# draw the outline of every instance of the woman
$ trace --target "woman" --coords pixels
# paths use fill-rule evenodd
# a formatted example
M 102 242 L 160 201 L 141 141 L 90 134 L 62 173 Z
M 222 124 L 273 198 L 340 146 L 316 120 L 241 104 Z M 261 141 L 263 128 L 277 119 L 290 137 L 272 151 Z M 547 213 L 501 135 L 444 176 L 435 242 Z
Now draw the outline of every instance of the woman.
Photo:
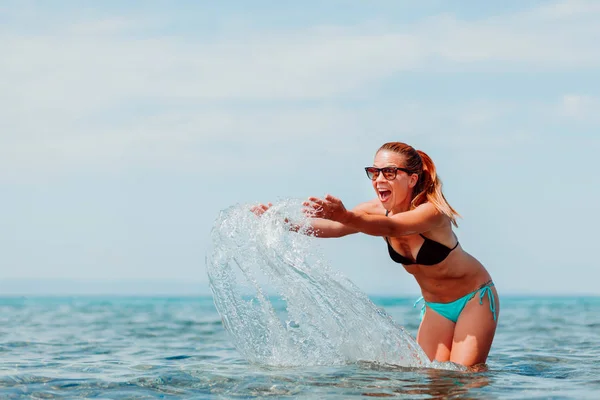
M 434 163 L 425 153 L 403 143 L 391 142 L 383 145 L 376 153 L 373 166 L 365 168 L 378 198 L 359 205 L 350 211 L 345 208 L 341 200 L 329 195 L 324 198 L 311 197 L 304 204 L 306 214 L 310 216 L 313 235 L 320 237 L 341 237 L 349 234 L 360 233 L 384 237 L 391 259 L 403 265 L 406 270 L 414 276 L 420 287 L 424 301 L 417 341 L 431 360 L 449 361 L 467 366 L 485 363 L 496 329 L 499 310 L 498 296 L 489 274 L 480 262 L 463 250 L 452 230 L 452 225 L 457 226 L 456 221 L 458 214 L 447 202 L 442 192 L 442 184 L 437 176 Z M 269 207 L 262 205 L 253 210 L 259 215 Z

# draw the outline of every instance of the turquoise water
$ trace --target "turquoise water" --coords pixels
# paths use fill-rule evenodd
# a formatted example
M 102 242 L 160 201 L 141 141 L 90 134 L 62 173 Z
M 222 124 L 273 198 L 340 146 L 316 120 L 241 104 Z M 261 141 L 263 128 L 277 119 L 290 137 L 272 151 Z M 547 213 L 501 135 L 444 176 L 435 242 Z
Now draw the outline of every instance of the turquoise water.
M 403 368 L 359 362 L 346 365 L 302 367 L 265 367 L 249 364 L 234 347 L 230 336 L 224 329 L 211 297 L 187 298 L 84 298 L 0 298 L 0 398 L 70 398 L 144 399 L 211 398 L 316 398 L 343 399 L 362 396 L 398 397 L 420 399 L 448 398 L 515 399 L 550 398 L 595 399 L 600 388 L 600 298 L 568 297 L 503 297 L 499 329 L 488 361 L 489 371 L 480 374 L 418 368 Z M 412 308 L 413 298 L 388 298 L 372 297 L 374 303 L 383 308 L 412 335 L 416 333 L 419 310 Z

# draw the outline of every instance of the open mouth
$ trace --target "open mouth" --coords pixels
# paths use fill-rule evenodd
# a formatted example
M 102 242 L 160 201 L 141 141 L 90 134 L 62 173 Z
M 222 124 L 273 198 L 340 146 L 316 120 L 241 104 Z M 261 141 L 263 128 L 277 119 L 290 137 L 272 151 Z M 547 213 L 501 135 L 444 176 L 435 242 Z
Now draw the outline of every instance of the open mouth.
M 389 199 L 391 195 L 391 191 L 389 190 L 378 189 L 378 193 L 380 201 L 385 202 Z

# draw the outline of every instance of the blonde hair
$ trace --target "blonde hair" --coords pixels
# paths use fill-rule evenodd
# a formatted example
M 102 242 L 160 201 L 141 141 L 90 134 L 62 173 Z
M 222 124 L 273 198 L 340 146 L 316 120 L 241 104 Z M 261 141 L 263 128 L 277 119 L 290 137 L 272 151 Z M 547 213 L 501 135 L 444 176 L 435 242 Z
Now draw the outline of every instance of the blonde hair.
M 381 146 L 377 152 L 385 150 L 394 152 L 402 155 L 405 159 L 405 168 L 418 175 L 418 180 L 413 190 L 413 197 L 411 203 L 411 210 L 426 202 L 430 202 L 438 211 L 449 217 L 453 225 L 458 226 L 455 218 L 461 216 L 447 201 L 442 191 L 442 184 L 441 179 L 437 176 L 435 164 L 432 160 L 425 152 L 418 150 L 407 144 L 399 142 L 388 142 Z

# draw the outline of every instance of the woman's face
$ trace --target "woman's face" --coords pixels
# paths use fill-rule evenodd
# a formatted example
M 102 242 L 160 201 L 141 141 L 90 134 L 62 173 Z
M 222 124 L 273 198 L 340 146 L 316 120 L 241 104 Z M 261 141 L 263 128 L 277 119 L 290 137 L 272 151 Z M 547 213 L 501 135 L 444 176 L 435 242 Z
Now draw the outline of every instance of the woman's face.
M 386 210 L 391 210 L 396 206 L 400 205 L 405 202 L 411 203 L 412 195 L 412 190 L 416 184 L 418 178 L 417 174 L 410 174 L 401 170 L 397 170 L 395 178 L 390 180 L 386 178 L 384 173 L 379 173 L 376 179 L 372 180 L 372 183 L 379 200 Z M 393 167 L 404 168 L 404 156 L 396 152 L 385 150 L 381 150 L 375 156 L 373 166 L 377 168 Z

